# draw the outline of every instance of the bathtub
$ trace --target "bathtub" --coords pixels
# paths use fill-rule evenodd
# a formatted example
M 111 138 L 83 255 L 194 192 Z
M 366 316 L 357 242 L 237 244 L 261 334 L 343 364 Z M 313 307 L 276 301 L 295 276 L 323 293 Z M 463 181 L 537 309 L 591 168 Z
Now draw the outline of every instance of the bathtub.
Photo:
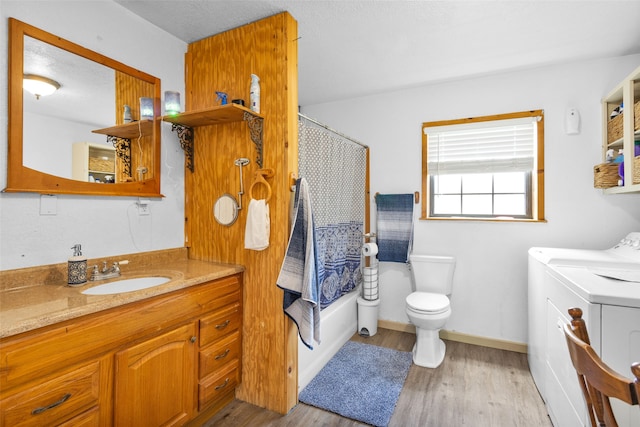
M 314 346 L 313 351 L 306 347 L 298 336 L 298 392 L 302 391 L 306 386 L 338 351 L 357 331 L 357 299 L 361 290 L 357 288 L 343 296 L 321 311 L 320 336 L 320 344 Z

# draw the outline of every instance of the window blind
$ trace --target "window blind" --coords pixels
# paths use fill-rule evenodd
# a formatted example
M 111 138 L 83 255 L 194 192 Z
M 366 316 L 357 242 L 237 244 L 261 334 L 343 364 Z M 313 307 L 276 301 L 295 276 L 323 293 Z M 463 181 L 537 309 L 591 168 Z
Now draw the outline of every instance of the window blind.
M 533 170 L 535 162 L 535 152 L 537 145 L 537 128 L 536 123 L 538 116 L 521 118 L 424 128 L 424 132 L 427 136 L 428 152 L 427 166 L 429 175 L 478 173 L 520 172 Z

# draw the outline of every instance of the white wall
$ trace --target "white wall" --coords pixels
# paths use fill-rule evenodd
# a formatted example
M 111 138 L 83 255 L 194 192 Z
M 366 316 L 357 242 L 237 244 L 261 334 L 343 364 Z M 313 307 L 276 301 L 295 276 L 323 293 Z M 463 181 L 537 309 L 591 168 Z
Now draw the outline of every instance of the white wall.
M 640 231 L 640 194 L 606 195 L 593 187 L 593 166 L 601 162 L 601 98 L 640 64 L 640 54 L 635 56 L 570 64 L 438 84 L 326 104 L 304 106 L 303 113 L 371 146 L 371 193 L 410 193 L 421 190 L 421 122 L 541 109 L 545 111 L 545 181 L 546 223 L 508 223 L 457 221 L 418 221 L 420 207 L 416 205 L 414 247 L 415 252 L 456 256 L 457 263 L 452 301 L 453 313 L 445 329 L 476 335 L 519 342 L 527 342 L 527 249 L 533 246 L 600 248 L 610 247 L 629 231 Z M 410 276 L 404 264 L 382 263 L 380 269 L 381 302 L 379 315 L 381 319 L 407 323 L 403 299 L 411 292 Z M 583 119 L 580 135 L 565 135 L 563 119 L 567 107 L 577 107 Z M 375 203 L 371 200 L 372 218 L 375 218 Z
M 73 121 L 35 113 L 23 112 L 23 123 L 38 123 L 38 126 L 25 126 L 23 130 L 23 141 L 30 141 L 29 149 L 23 149 L 23 164 L 27 167 L 61 177 L 71 179 L 73 166 L 73 146 L 71 142 L 91 142 L 108 146 L 104 135 L 91 132 L 98 127 Z
M 136 198 L 57 195 L 57 215 L 40 215 L 40 195 L 27 193 L 14 194 L 0 193 L 0 270 L 63 262 L 68 258 L 75 243 L 83 244 L 83 253 L 91 258 L 107 257 L 119 254 L 178 247 L 184 245 L 184 156 L 177 137 L 168 124 L 162 124 L 161 191 L 165 198 L 151 200 L 151 216 L 137 216 Z M 96 51 L 161 79 L 162 90 L 177 90 L 184 94 L 184 55 L 188 45 L 138 17 L 111 0 L 75 1 L 14 1 L 0 0 L 0 15 L 3 29 L 0 33 L 0 103 L 0 129 L 5 130 L 7 125 L 7 57 L 8 53 L 7 18 L 13 17 Z M 4 130 L 0 135 L 0 188 L 6 188 L 7 134 Z

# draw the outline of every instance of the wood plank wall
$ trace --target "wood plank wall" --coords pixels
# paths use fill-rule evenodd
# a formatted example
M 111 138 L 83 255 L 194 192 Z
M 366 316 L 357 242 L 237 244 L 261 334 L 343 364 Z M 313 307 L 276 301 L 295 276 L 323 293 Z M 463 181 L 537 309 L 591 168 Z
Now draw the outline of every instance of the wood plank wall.
M 154 85 L 139 78 L 116 70 L 115 75 L 116 99 L 116 110 L 115 114 L 116 120 L 116 124 L 124 124 L 123 113 L 125 104 L 130 106 L 133 120 L 139 120 L 140 115 L 139 100 L 140 97 L 151 97 L 156 105 L 156 116 L 160 115 L 159 108 L 159 98 L 154 89 Z M 150 135 L 131 140 L 131 177 L 124 174 L 121 159 L 117 159 L 118 167 L 117 182 L 126 182 L 132 179 L 136 181 L 138 180 L 137 168 L 141 165 L 147 167 L 148 172 L 143 179 L 151 179 L 154 175 L 154 170 L 159 175 L 159 166 L 154 163 L 155 158 L 153 146 L 154 136 Z
M 274 169 L 275 175 L 268 180 L 273 193 L 269 202 L 271 223 L 270 247 L 263 251 L 244 250 L 244 237 L 253 173 L 258 169 L 255 146 L 250 139 L 248 127 L 244 122 L 195 128 L 194 133 L 194 173 L 186 169 L 185 234 L 190 258 L 194 259 L 242 264 L 246 266 L 244 278 L 243 377 L 237 392 L 238 399 L 285 414 L 297 403 L 297 331 L 282 310 L 282 291 L 275 286 L 288 241 L 289 229 L 289 206 L 291 198 L 289 175 L 297 169 L 297 23 L 289 13 L 282 13 L 190 44 L 185 59 L 186 85 L 185 110 L 192 111 L 217 105 L 215 91 L 227 92 L 229 100 L 241 98 L 249 105 L 250 74 L 257 74 L 261 80 L 261 114 L 265 117 L 263 133 L 264 153 L 264 167 Z M 240 187 L 238 168 L 233 161 L 243 156 L 251 161 L 244 169 L 244 193 L 239 219 L 229 227 L 217 223 L 212 214 L 213 205 L 219 196 L 228 193 L 237 198 Z M 261 188 L 256 187 L 255 199 L 265 198 Z

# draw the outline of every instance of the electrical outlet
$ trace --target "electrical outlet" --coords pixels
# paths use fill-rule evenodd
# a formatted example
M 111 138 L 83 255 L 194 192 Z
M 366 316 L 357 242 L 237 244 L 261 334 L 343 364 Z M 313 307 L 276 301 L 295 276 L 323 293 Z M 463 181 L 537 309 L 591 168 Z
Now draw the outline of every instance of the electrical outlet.
M 146 199 L 139 198 L 137 204 L 138 210 L 138 214 L 141 216 L 146 215 L 150 215 L 150 208 L 149 201 L 150 200 Z
M 150 215 L 150 208 L 148 204 L 138 204 L 138 213 L 140 216 L 149 215 Z

